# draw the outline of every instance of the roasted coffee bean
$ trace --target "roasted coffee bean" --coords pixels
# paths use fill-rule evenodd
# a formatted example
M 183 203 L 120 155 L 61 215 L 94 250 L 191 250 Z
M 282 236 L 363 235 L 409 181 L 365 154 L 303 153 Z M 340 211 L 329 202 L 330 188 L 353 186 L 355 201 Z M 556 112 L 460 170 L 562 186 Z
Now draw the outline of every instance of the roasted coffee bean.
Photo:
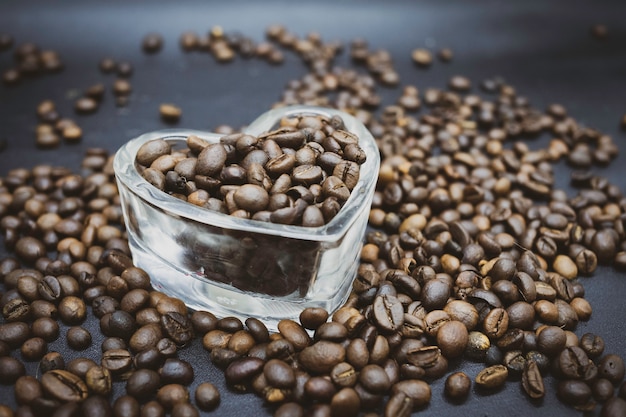
M 134 398 L 143 399 L 149 398 L 156 393 L 161 384 L 161 380 L 158 373 L 155 371 L 147 369 L 139 369 L 132 372 L 126 383 L 126 392 Z
M 352 388 L 343 388 L 336 393 L 331 400 L 330 405 L 330 410 L 326 411 L 327 414 L 320 413 L 319 415 L 338 415 L 353 416 L 357 415 L 362 404 L 359 394 Z
M 537 346 L 541 352 L 551 357 L 559 353 L 565 347 L 566 339 L 566 334 L 561 328 L 554 326 L 547 326 L 540 331 L 537 336 Z
M 34 337 L 27 340 L 22 344 L 20 351 L 23 358 L 27 361 L 37 361 L 41 359 L 47 351 L 47 344 L 44 339 L 38 337 Z
M 600 402 L 604 402 L 610 398 L 614 395 L 614 386 L 609 380 L 602 378 L 592 381 L 592 385 L 591 385 L 593 397 Z
M 307 398 L 312 401 L 317 402 L 322 402 L 326 403 L 330 401 L 337 391 L 331 380 L 324 377 L 318 376 L 314 376 L 307 380 L 304 386 L 304 392 Z
M 249 318 L 245 320 L 245 324 L 249 332 L 257 343 L 264 343 L 268 342 L 270 338 L 268 329 L 263 322 L 255 318 Z
M 63 370 L 65 367 L 65 363 L 63 358 L 60 353 L 56 352 L 49 352 L 42 357 L 39 364 L 39 368 L 42 373 L 46 373 L 47 371 L 59 369 Z
M 25 375 L 18 378 L 15 382 L 14 391 L 15 389 L 15 398 L 17 403 L 21 405 L 27 405 L 33 402 L 37 398 L 43 396 L 43 391 L 41 385 L 37 379 L 31 376 Z
M 457 372 L 452 374 L 446 379 L 445 384 L 445 393 L 451 400 L 456 401 L 462 401 L 468 396 L 471 386 L 471 380 L 465 373 L 461 372 Z
M 54 398 L 61 401 L 66 402 L 72 401 L 79 402 L 87 398 L 88 394 L 88 389 L 84 381 L 77 376 L 67 371 L 61 370 L 51 370 L 42 375 L 41 382 L 44 391 Z
M 599 357 L 603 353 L 605 345 L 603 339 L 599 336 L 592 333 L 584 333 L 580 340 L 580 347 L 584 350 L 588 357 L 593 359 Z
M 453 358 L 461 356 L 466 349 L 468 342 L 468 331 L 464 324 L 459 321 L 452 320 L 441 325 L 437 331 L 437 344 L 441 350 L 442 354 L 448 358 Z
M 131 354 L 128 350 L 122 349 L 114 349 L 103 352 L 101 362 L 103 367 L 107 368 L 113 375 L 118 375 L 123 373 L 127 371 L 131 368 L 133 363 Z
M 109 417 L 113 416 L 113 411 L 111 406 L 108 400 L 102 396 L 98 395 L 93 395 L 84 400 L 80 407 L 82 415 L 88 415 L 96 417 Z
M 377 325 L 381 331 L 391 333 L 399 330 L 403 324 L 404 320 L 404 309 L 398 299 L 392 295 L 380 295 L 374 300 L 373 309 L 374 317 Z
M 156 346 L 157 342 L 162 339 L 163 335 L 160 325 L 154 323 L 148 324 L 141 327 L 134 332 L 130 338 L 129 342 L 129 346 L 133 351 L 138 352 Z
M 189 319 L 185 316 L 176 312 L 169 312 L 161 316 L 161 323 L 166 335 L 174 341 L 177 345 L 184 346 L 192 340 L 193 336 L 193 332 L 192 325 Z
M 166 411 L 164 407 L 160 403 L 155 400 L 146 402 L 141 408 L 140 415 L 142 417 L 166 417 Z
M 161 379 L 161 383 L 166 384 L 175 384 L 188 385 L 193 381 L 194 373 L 192 366 L 187 361 L 171 358 L 165 361 L 159 372 Z
M 265 364 L 264 361 L 258 358 L 248 357 L 234 361 L 226 368 L 225 373 L 226 382 L 230 385 L 238 389 L 245 389 L 245 384 L 250 383 L 254 376 L 262 372 Z
M 615 384 L 619 383 L 624 377 L 625 371 L 625 366 L 622 358 L 617 355 L 613 354 L 609 354 L 602 357 L 598 363 L 598 373 L 600 377 L 605 378 L 609 380 Z
M 31 335 L 31 331 L 27 323 L 19 321 L 17 322 L 13 322 L 0 324 L 0 341 L 7 343 L 10 347 L 15 348 L 22 345 Z
M 558 383 L 557 396 L 564 402 L 574 406 L 586 404 L 591 397 L 591 389 L 585 382 L 576 380 L 565 380 Z
M 184 386 L 176 384 L 168 384 L 163 386 L 158 390 L 156 398 L 159 403 L 163 405 L 167 409 L 172 409 L 176 404 L 181 403 L 187 403 L 189 399 L 189 395 L 188 391 Z
M 97 365 L 93 360 L 86 358 L 77 358 L 67 363 L 66 370 L 84 379 L 88 370 Z
M 345 359 L 345 348 L 341 345 L 331 342 L 322 340 L 315 343 L 301 351 L 299 355 L 299 359 L 304 368 L 314 373 L 327 373 L 337 364 L 341 362 Z
M 508 376 L 508 371 L 506 367 L 502 365 L 494 365 L 484 369 L 477 374 L 475 381 L 479 387 L 487 389 L 495 389 L 499 388 L 503 386 Z
M 212 411 L 219 405 L 220 401 L 220 394 L 217 388 L 212 384 L 208 382 L 205 382 L 198 385 L 195 391 L 195 395 L 194 396 L 196 404 L 201 410 L 208 411 Z
M 77 297 L 73 296 L 67 296 L 62 299 L 58 306 L 59 316 L 64 323 L 69 324 L 78 324 L 82 322 L 86 317 L 86 308 L 85 304 L 83 300 Z
M 356 371 L 352 365 L 346 362 L 341 362 L 334 366 L 330 372 L 331 379 L 336 386 L 341 387 L 352 387 L 356 384 L 358 375 Z
M 0 367 L 3 371 L 0 375 L 0 383 L 6 385 L 13 385 L 17 379 L 25 375 L 25 367 L 21 362 L 14 358 L 9 356 L 0 357 Z
M 142 41 L 142 48 L 144 52 L 151 54 L 157 53 L 162 49 L 164 41 L 161 35 L 157 33 L 152 33 L 145 35 Z
M 303 327 L 294 321 L 290 320 L 281 320 L 278 324 L 278 329 L 281 335 L 291 343 L 298 352 L 308 346 L 310 342 L 310 338 L 306 332 Z
M 525 364 L 524 370 L 522 376 L 522 386 L 524 390 L 530 398 L 535 399 L 542 398 L 545 394 L 544 381 L 538 366 L 536 362 L 532 360 L 528 360 Z
M 105 396 L 109 395 L 111 391 L 112 387 L 112 378 L 111 374 L 107 368 L 102 367 L 98 366 L 94 366 L 88 370 L 85 376 L 85 382 L 90 392 L 98 395 Z
M 91 345 L 92 341 L 92 337 L 88 330 L 82 327 L 78 326 L 74 326 L 67 330 L 66 336 L 68 344 L 72 349 L 77 350 L 83 350 L 87 348 Z

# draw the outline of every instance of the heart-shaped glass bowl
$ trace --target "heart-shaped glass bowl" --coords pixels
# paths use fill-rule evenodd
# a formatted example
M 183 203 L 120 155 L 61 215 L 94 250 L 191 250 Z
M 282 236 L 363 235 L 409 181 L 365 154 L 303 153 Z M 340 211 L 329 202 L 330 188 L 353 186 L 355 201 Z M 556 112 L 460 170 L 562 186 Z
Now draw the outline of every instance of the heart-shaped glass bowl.
M 153 288 L 181 299 L 192 309 L 210 311 L 219 316 L 254 317 L 264 320 L 269 328 L 275 329 L 278 321 L 285 318 L 296 319 L 305 307 L 322 307 L 332 313 L 348 298 L 358 266 L 360 252 L 377 179 L 380 161 L 379 152 L 371 134 L 362 123 L 350 115 L 337 110 L 306 106 L 292 106 L 269 111 L 258 118 L 245 129 L 246 133 L 257 136 L 276 127 L 281 119 L 303 115 L 316 115 L 330 118 L 336 115 L 343 119 L 346 129 L 358 136 L 360 146 L 366 154 L 366 161 L 362 164 L 358 183 L 337 215 L 328 223 L 319 227 L 292 226 L 239 218 L 206 209 L 180 200 L 152 186 L 139 173 L 135 164 L 136 151 L 145 143 L 155 139 L 164 139 L 184 148 L 188 136 L 195 135 L 210 142 L 219 142 L 221 135 L 193 130 L 162 130 L 141 135 L 122 146 L 115 156 L 114 165 L 129 242 L 135 264 L 150 273 Z

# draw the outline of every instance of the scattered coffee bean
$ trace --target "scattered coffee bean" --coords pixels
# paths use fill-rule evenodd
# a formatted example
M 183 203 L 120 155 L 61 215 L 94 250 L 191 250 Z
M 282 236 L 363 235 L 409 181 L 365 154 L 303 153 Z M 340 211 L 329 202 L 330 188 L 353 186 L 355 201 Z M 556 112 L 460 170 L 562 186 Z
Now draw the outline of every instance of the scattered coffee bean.
M 143 38 L 142 45 L 143 51 L 147 53 L 152 54 L 159 52 L 163 46 L 163 39 L 161 35 L 157 33 L 150 33 Z

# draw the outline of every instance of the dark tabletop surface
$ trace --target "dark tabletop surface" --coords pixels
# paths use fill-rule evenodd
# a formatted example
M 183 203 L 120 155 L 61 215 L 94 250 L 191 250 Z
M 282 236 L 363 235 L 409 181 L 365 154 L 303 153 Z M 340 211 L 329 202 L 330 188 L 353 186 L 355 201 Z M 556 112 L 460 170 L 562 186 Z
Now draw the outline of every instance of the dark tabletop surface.
M 622 153 L 609 168 L 595 169 L 626 190 L 626 136 L 618 126 L 626 107 L 626 3 L 622 1 L 472 1 L 398 1 L 394 2 L 350 1 L 325 2 L 237 1 L 222 2 L 70 1 L 63 2 L 3 0 L 0 4 L 0 31 L 12 34 L 18 42 L 31 41 L 59 52 L 67 68 L 62 73 L 29 80 L 11 89 L 0 84 L 0 138 L 7 138 L 7 148 L 0 152 L 0 176 L 13 168 L 49 163 L 77 168 L 86 149 L 95 146 L 115 151 L 121 144 L 143 132 L 167 127 L 158 118 L 158 105 L 163 102 L 174 102 L 184 109 L 180 127 L 209 130 L 221 124 L 243 126 L 276 102 L 285 83 L 306 73 L 299 59 L 288 53 L 285 64 L 276 68 L 260 60 L 238 60 L 222 66 L 207 54 L 183 54 L 178 45 L 178 37 L 186 29 L 204 33 L 215 25 L 261 40 L 268 24 L 279 23 L 301 36 L 315 30 L 328 40 L 347 42 L 359 36 L 368 40 L 372 49 L 385 48 L 391 52 L 403 84 L 443 88 L 451 75 L 464 74 L 476 82 L 488 77 L 501 76 L 540 109 L 558 101 L 579 121 L 613 136 Z M 425 413 L 435 415 L 497 416 L 501 415 L 570 416 L 581 414 L 556 400 L 554 379 L 547 382 L 548 393 L 542 402 L 530 403 L 514 380 L 497 394 L 485 395 L 473 391 L 465 403 L 456 407 L 443 398 L 443 379 L 433 383 L 433 398 Z M 582 278 L 593 309 L 592 319 L 579 324 L 576 333 L 596 332 L 606 340 L 606 351 L 626 356 L 626 323 L 623 302 L 626 292 L 626 274 L 600 267 L 592 278 Z M 134 89 L 129 106 L 117 109 L 110 94 L 95 115 L 75 116 L 71 107 L 78 92 L 99 81 L 110 85 L 114 77 L 102 75 L 96 66 L 103 56 L 130 61 L 136 69 L 131 81 Z M 206 380 L 217 384 L 222 394 L 222 403 L 214 415 L 270 415 L 271 411 L 256 396 L 234 394 L 225 387 L 222 373 L 212 366 L 198 339 L 179 355 L 193 364 L 197 377 L 191 388 Z M 76 118 L 86 134 L 80 144 L 44 151 L 34 147 L 35 105 L 46 98 L 54 99 L 61 114 Z M 436 61 L 429 70 L 418 69 L 411 63 L 411 52 L 415 47 L 452 48 L 455 59 L 447 64 Z M 96 335 L 91 349 L 79 353 L 71 351 L 61 338 L 48 348 L 66 352 L 68 358 L 84 355 L 98 355 L 102 338 L 93 317 L 84 325 Z M 148 32 L 159 32 L 165 37 L 165 48 L 157 55 L 144 55 L 139 48 L 142 37 Z M 589 28 L 599 22 L 609 27 L 609 37 L 602 42 L 589 36 Z M 557 184 L 567 189 L 569 172 L 565 164 L 557 167 Z M 14 404 L 12 387 L 0 385 L 0 403 Z M 465 362 L 456 367 L 474 377 L 483 365 Z M 380 89 L 387 103 L 396 99 L 400 89 Z M 0 70 L 12 65 L 11 53 L 0 53 Z M 29 363 L 26 370 L 34 375 L 36 363 Z M 338 62 L 348 63 L 345 52 Z M 117 383 L 116 396 L 124 388 Z

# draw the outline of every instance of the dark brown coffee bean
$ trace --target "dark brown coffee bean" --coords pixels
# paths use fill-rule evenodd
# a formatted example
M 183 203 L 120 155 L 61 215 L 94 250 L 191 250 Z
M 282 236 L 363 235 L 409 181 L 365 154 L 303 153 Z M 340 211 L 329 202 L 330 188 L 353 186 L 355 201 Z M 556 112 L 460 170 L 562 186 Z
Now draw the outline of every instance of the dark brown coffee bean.
M 189 399 L 189 395 L 188 391 L 184 386 L 176 384 L 169 384 L 163 386 L 158 390 L 157 395 L 157 401 L 161 404 L 167 409 L 172 409 L 176 404 L 183 403 L 187 403 Z
M 376 323 L 380 330 L 384 332 L 391 333 L 399 330 L 402 326 L 404 322 L 404 310 L 401 304 L 397 298 L 391 295 L 382 295 L 375 298 L 373 305 L 373 312 Z
M 160 325 L 152 323 L 143 326 L 136 330 L 132 335 L 129 341 L 129 345 L 132 350 L 136 352 L 142 351 L 151 347 L 154 347 L 163 336 L 162 330 Z
M 194 373 L 192 366 L 188 362 L 173 358 L 171 358 L 166 360 L 162 367 L 159 371 L 162 384 L 173 384 L 188 385 L 193 381 Z
M 109 350 L 103 353 L 101 362 L 103 367 L 107 368 L 113 375 L 118 375 L 123 373 L 129 370 L 132 366 L 132 357 L 131 353 L 127 350 L 123 349 L 116 349 L 114 350 Z
M 215 409 L 219 405 L 220 401 L 220 394 L 217 388 L 212 384 L 208 382 L 205 382 L 198 385 L 195 391 L 195 396 L 194 394 L 196 405 L 202 410 L 207 411 L 211 411 Z
M 18 378 L 15 382 L 14 391 L 15 389 L 15 398 L 17 403 L 21 405 L 28 405 L 32 403 L 36 398 L 43 396 L 43 391 L 41 385 L 37 379 L 31 376 L 25 375 Z
M 278 407 L 274 413 L 274 417 L 304 417 L 304 410 L 300 404 L 293 402 L 287 402 Z
M 251 382 L 254 376 L 263 371 L 264 361 L 258 358 L 248 357 L 234 361 L 226 368 L 225 373 L 226 382 L 237 389 L 245 389 L 245 385 Z
M 78 326 L 74 326 L 69 329 L 68 330 L 66 335 L 68 344 L 72 349 L 77 350 L 82 350 L 87 349 L 91 345 L 92 341 L 92 337 L 88 330 L 82 327 Z
M 330 372 L 331 379 L 336 386 L 341 387 L 352 387 L 356 384 L 358 376 L 357 372 L 351 364 L 345 362 L 341 362 L 334 366 Z
M 47 344 L 44 339 L 38 337 L 34 337 L 27 340 L 22 344 L 20 351 L 23 358 L 27 361 L 37 361 L 41 359 L 47 351 Z
M 471 380 L 465 373 L 461 372 L 457 372 L 452 374 L 446 379 L 445 386 L 445 393 L 448 397 L 454 401 L 462 401 L 468 396 L 471 386 Z
M 391 383 L 383 368 L 375 364 L 371 364 L 364 367 L 359 374 L 359 381 L 365 389 L 374 394 L 384 394 L 390 389 Z
M 255 318 L 249 318 L 244 321 L 249 333 L 254 339 L 258 343 L 265 343 L 270 340 L 269 333 L 268 329 L 262 321 Z
M 8 356 L 0 357 L 0 369 L 2 369 L 2 373 L 0 373 L 0 384 L 7 385 L 12 385 L 21 377 L 25 375 L 26 371 L 24 365 L 18 360 L 12 357 Z
M 161 380 L 158 373 L 155 371 L 147 369 L 139 369 L 132 372 L 126 383 L 126 392 L 134 398 L 143 399 L 149 398 L 155 394 L 161 384 Z
M 22 259 L 27 262 L 33 262 L 42 257 L 46 256 L 46 249 L 44 245 L 41 241 L 37 239 L 32 237 L 27 236 L 19 239 L 15 244 L 15 251 L 16 255 Z
M 614 387 L 612 383 L 608 380 L 603 378 L 601 378 L 592 382 L 591 386 L 592 390 L 593 397 L 600 402 L 604 402 L 610 398 L 614 396 Z
M 530 398 L 535 399 L 542 398 L 545 394 L 544 381 L 538 366 L 536 362 L 532 360 L 526 362 L 522 376 L 522 386 L 524 390 Z
M 30 329 L 27 323 L 23 322 L 12 322 L 0 324 L 0 341 L 7 343 L 10 347 L 15 348 L 20 346 L 30 337 L 31 333 Z
M 178 346 L 183 346 L 189 343 L 193 338 L 193 329 L 190 320 L 185 316 L 176 312 L 169 312 L 161 316 L 161 324 L 165 334 L 175 342 Z
M 47 372 L 51 370 L 61 369 L 62 371 L 65 367 L 65 363 L 63 358 L 60 353 L 56 352 L 49 352 L 42 357 L 39 364 L 39 368 L 42 374 Z
M 384 417 L 399 416 L 407 417 L 410 416 L 413 408 L 413 399 L 402 392 L 398 392 L 389 398 L 389 399 L 385 407 Z
M 576 380 L 565 380 L 558 383 L 557 396 L 564 402 L 573 406 L 586 404 L 591 397 L 591 389 L 585 382 Z
M 615 384 L 621 382 L 624 377 L 625 371 L 625 366 L 622 358 L 617 355 L 613 354 L 608 354 L 601 358 L 598 364 L 598 372 L 600 377 L 605 378 L 609 380 Z
M 74 401 L 79 402 L 87 398 L 88 394 L 88 389 L 84 381 L 77 376 L 67 371 L 61 370 L 51 370 L 42 375 L 41 382 L 44 391 L 54 398 L 64 402 Z
M 283 388 L 288 389 L 292 388 L 295 383 L 295 375 L 292 368 L 288 364 L 281 360 L 275 359 L 271 359 L 264 365 L 263 372 L 268 383 L 275 388 Z
M 580 347 L 584 350 L 588 357 L 593 359 L 599 357 L 603 353 L 605 345 L 603 339 L 599 336 L 592 333 L 585 333 L 581 338 L 579 343 Z

